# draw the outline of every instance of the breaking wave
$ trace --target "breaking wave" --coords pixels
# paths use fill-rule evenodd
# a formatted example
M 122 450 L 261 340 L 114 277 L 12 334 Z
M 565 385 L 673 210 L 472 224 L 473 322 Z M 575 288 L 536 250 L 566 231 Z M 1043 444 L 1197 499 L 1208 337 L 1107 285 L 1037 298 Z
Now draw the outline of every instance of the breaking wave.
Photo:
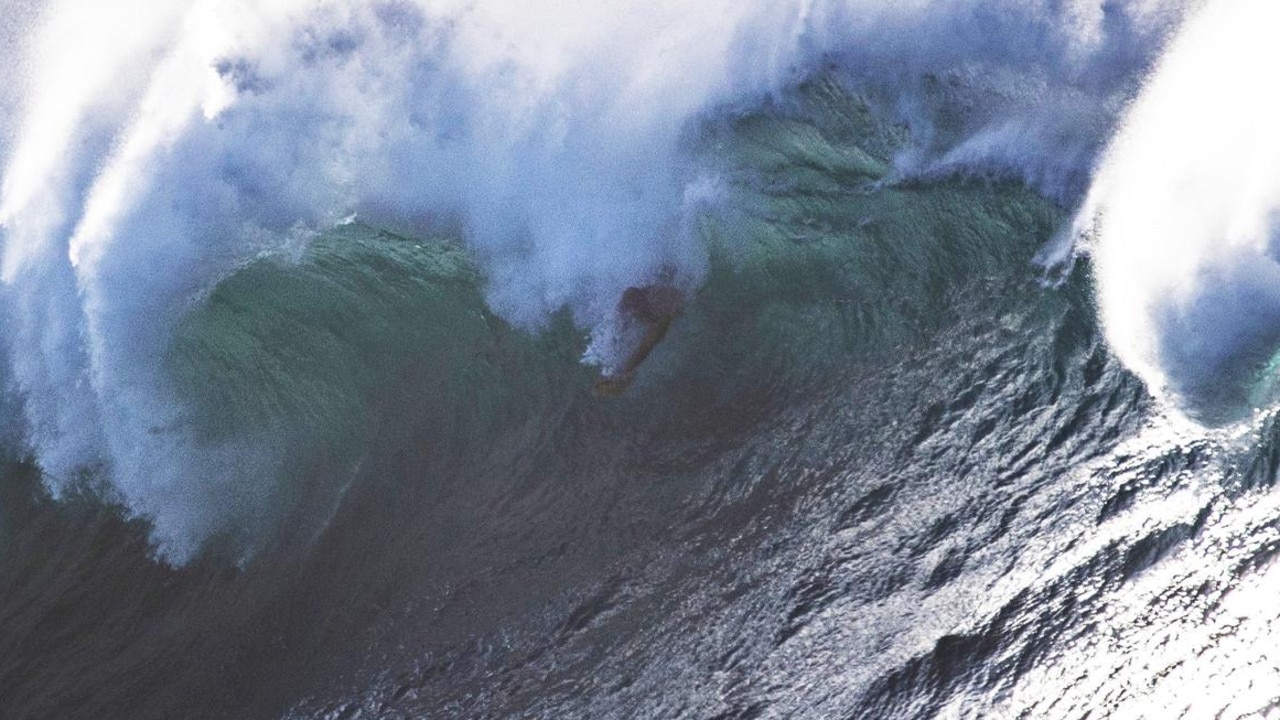
M 0 160 L 0 714 L 7 718 L 688 717 L 1263 717 L 1277 708 L 1275 591 L 1280 581 L 1280 429 L 1274 384 L 1280 317 L 1272 102 L 1261 75 L 1277 60 L 1266 35 L 1280 16 L 1261 0 L 827 0 L 558 2 L 537 10 L 490 0 L 71 2 L 11 2 L 0 21 Z
M 165 364 L 176 330 L 219 281 L 258 257 L 300 258 L 316 236 L 350 218 L 417 237 L 438 234 L 459 239 L 484 278 L 484 298 L 497 315 L 521 328 L 538 328 L 562 307 L 595 338 L 585 357 L 608 368 L 616 363 L 614 306 L 623 288 L 658 280 L 696 288 L 709 272 L 709 248 L 699 219 L 723 204 L 727 185 L 710 138 L 716 125 L 763 109 L 778 116 L 803 113 L 795 89 L 821 75 L 863 100 L 885 121 L 908 129 L 887 160 L 889 183 L 961 173 L 1018 179 L 1067 204 L 1080 196 L 1116 116 L 1180 15 L 1182 2 L 820 2 L 564 3 L 536 10 L 504 2 L 165 2 L 89 3 L 66 0 L 29 8 L 30 38 L 14 72 L 0 218 L 3 234 L 4 303 L 12 384 L 22 399 L 24 435 L 55 494 L 91 477 L 106 478 L 117 499 L 152 523 L 162 554 L 178 562 L 191 557 L 223 521 L 227 498 L 244 494 L 244 476 L 265 484 L 289 451 L 231 433 L 203 442 Z
M 1100 306 L 1112 347 L 1157 393 L 1194 418 L 1214 424 L 1237 421 L 1275 402 L 1276 351 L 1280 346 L 1280 266 L 1277 262 L 1277 211 L 1280 201 L 1280 145 L 1270 128 L 1280 109 L 1273 95 L 1256 89 L 1279 57 L 1267 29 L 1280 19 L 1280 10 L 1266 2 L 1212 3 L 1196 15 L 1165 56 L 1123 124 L 1077 223 L 1081 232 L 1091 236 L 1098 273 Z

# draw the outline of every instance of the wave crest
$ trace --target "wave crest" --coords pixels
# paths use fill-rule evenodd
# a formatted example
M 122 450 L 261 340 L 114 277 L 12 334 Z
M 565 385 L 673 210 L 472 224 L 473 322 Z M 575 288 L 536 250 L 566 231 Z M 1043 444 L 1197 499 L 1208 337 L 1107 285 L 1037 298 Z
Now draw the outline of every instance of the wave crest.
M 695 219 L 717 198 L 715 172 L 698 146 L 700 126 L 760 106 L 796 113 L 790 90 L 814 73 L 831 73 L 872 102 L 884 123 L 904 123 L 911 139 L 894 157 L 898 177 L 960 172 L 1012 175 L 1066 200 L 1078 190 L 1121 103 L 1186 3 L 1176 0 L 1134 2 L 797 0 L 793 2 L 568 2 L 537 10 L 503 1 L 252 2 L 143 0 L 106 4 L 60 0 L 45 5 L 30 50 L 15 137 L 8 145 L 0 206 L 6 310 L 15 383 L 25 398 L 28 438 L 55 492 L 85 467 L 102 467 L 129 508 L 154 520 L 163 553 L 180 561 L 197 550 L 221 488 L 247 471 L 233 449 L 212 453 L 192 439 L 184 403 L 171 390 L 163 360 L 180 319 L 217 279 L 262 253 L 287 255 L 353 213 L 374 224 L 422 234 L 423 228 L 449 228 L 463 238 L 484 272 L 489 305 L 515 324 L 532 328 L 566 305 L 580 324 L 607 340 L 619 292 L 663 274 L 696 285 L 706 271 L 707 251 Z

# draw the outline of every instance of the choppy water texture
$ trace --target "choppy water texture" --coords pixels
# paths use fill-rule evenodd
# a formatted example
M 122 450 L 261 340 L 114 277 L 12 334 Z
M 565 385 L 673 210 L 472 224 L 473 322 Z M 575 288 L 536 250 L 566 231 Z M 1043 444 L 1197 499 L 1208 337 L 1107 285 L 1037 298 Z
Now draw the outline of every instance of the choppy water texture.
M 1001 175 L 901 172 L 912 132 L 834 74 L 818 74 L 776 103 L 705 119 L 681 146 L 715 179 L 689 228 L 706 254 L 685 308 L 622 397 L 593 395 L 598 370 L 582 360 L 599 346 L 569 308 L 527 327 L 494 310 L 494 279 L 447 224 L 431 232 L 393 232 L 358 219 L 228 266 L 171 321 L 158 362 L 171 407 L 155 436 L 180 431 L 215 483 L 149 488 L 149 508 L 180 509 L 189 536 L 160 531 L 102 467 L 55 479 L 10 426 L 0 488 L 0 718 L 32 718 L 1257 718 L 1280 717 L 1276 554 L 1280 552 L 1280 435 L 1273 411 L 1209 431 L 1162 405 L 1111 353 L 1101 327 L 1090 258 L 1048 269 L 1035 258 L 1073 221 L 1062 200 Z M 199 547 L 179 564 L 165 542 Z M 5 417 L 20 417 L 22 397 L 9 397 Z

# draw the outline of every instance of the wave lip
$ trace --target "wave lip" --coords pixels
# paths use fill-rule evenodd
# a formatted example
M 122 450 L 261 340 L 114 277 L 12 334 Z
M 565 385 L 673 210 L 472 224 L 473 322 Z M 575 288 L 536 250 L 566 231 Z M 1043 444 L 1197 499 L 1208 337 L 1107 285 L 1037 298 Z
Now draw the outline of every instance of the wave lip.
M 1280 345 L 1280 138 L 1274 129 L 1280 118 L 1280 99 L 1262 89 L 1280 58 L 1270 30 L 1280 21 L 1280 8 L 1262 0 L 1210 4 L 1191 20 L 1160 63 L 1111 146 L 1076 225 L 1093 233 L 1101 311 L 1111 346 L 1151 389 L 1188 415 L 1210 424 L 1229 422 L 1276 400 L 1269 392 L 1270 362 Z

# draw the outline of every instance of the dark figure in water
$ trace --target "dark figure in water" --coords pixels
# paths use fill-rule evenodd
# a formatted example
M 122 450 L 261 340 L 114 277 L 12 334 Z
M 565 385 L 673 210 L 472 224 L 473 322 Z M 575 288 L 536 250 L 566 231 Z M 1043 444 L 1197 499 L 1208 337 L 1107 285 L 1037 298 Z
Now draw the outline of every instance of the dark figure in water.
M 602 376 L 595 384 L 593 390 L 597 395 L 612 396 L 620 395 L 628 388 L 634 377 L 635 370 L 643 363 L 653 349 L 665 336 L 671 324 L 682 310 L 685 300 L 683 293 L 672 285 L 656 284 L 642 287 L 628 287 L 623 293 L 616 310 L 628 330 L 637 325 L 644 330 L 637 343 L 616 373 Z

